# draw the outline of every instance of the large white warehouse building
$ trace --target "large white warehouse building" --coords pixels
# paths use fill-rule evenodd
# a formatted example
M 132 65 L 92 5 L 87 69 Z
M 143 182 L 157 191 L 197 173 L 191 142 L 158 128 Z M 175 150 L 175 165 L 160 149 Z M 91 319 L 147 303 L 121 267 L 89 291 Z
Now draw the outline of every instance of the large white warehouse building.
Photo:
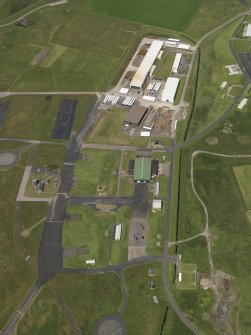
M 173 73 L 177 73 L 178 71 L 178 70 L 182 56 L 182 54 L 180 53 L 176 53 L 175 59 L 173 64 L 172 71 Z
M 163 46 L 164 42 L 159 40 L 153 40 L 153 41 L 144 58 L 136 72 L 130 84 L 130 87 L 133 88 L 141 89 L 153 65 L 160 51 Z
M 174 102 L 175 98 L 179 83 L 179 78 L 172 77 L 168 77 L 168 78 L 166 82 L 165 86 L 162 92 L 162 101 L 168 101 L 172 103 Z

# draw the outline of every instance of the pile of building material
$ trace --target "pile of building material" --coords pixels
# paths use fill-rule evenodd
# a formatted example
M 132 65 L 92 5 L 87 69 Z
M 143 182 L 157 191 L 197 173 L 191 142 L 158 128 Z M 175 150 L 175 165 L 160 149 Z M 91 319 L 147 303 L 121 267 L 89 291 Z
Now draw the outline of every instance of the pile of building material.
M 147 86 L 147 90 L 153 91 L 157 91 L 159 90 L 161 86 L 161 82 L 149 82 L 151 83 Z

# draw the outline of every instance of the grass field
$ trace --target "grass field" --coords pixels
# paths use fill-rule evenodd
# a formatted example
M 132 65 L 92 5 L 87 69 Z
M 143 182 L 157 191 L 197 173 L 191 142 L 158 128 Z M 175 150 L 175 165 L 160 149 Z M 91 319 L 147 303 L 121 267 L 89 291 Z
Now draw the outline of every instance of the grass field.
M 11 1 L 5 0 L 0 0 L 0 20 L 2 20 L 8 18 L 8 17 L 19 13 L 21 11 L 22 13 L 24 9 L 30 10 L 35 7 L 43 4 L 50 1 L 42 0 L 15 0 Z
M 85 263 L 86 259 L 95 259 L 97 267 L 108 265 L 110 259 L 113 236 L 113 229 L 115 222 L 115 215 L 112 213 L 104 213 L 92 210 L 90 207 L 81 205 L 72 205 L 66 210 L 70 214 L 81 214 L 81 219 L 78 221 L 71 220 L 64 223 L 62 236 L 63 242 L 63 248 L 65 249 L 77 247 L 83 247 L 87 246 L 89 249 L 89 253 L 82 255 L 64 258 L 64 267 L 77 267 L 81 268 L 86 267 Z M 106 231 L 108 231 L 108 235 L 106 237 Z
M 14 239 L 15 207 L 15 203 L 18 190 L 23 175 L 24 167 L 27 163 L 27 159 L 29 154 L 29 149 L 22 154 L 19 165 L 8 170 L 0 171 L 0 196 L 1 200 L 0 205 L 0 241 L 1 263 L 0 284 L 1 288 L 0 298 L 1 302 L 0 315 L 0 329 L 2 329 L 19 304 L 25 296 L 36 277 L 36 273 L 23 258 Z M 13 143 L 9 145 L 13 147 Z
M 251 179 L 251 166 L 249 165 L 245 166 L 238 166 L 233 168 L 234 173 L 241 191 L 245 204 L 246 202 L 247 209 L 251 209 L 251 191 L 250 187 L 249 182 Z
M 121 166 L 120 185 L 119 192 L 120 196 L 132 196 L 134 191 L 134 183 L 132 179 L 132 176 L 128 176 L 128 168 L 129 160 L 131 159 L 135 159 L 136 154 L 135 151 L 123 151 L 125 152 L 121 152 L 122 158 Z
M 82 150 L 82 154 L 86 155 L 90 159 L 86 160 L 78 161 L 74 171 L 74 175 L 78 178 L 77 187 L 70 190 L 73 195 L 98 195 L 98 187 L 100 186 L 104 187 L 102 192 L 109 195 L 115 195 L 117 186 L 118 168 L 119 168 L 120 152 L 118 151 L 105 150 L 87 149 Z
M 171 72 L 172 68 L 176 53 L 174 52 L 171 53 L 171 52 L 164 51 L 164 52 L 161 59 L 159 60 L 157 60 L 156 67 L 156 68 L 153 75 L 154 78 L 159 79 L 166 80 L 169 76 Z
M 197 268 L 196 264 L 187 264 L 182 262 L 181 264 L 180 271 L 182 274 L 181 281 L 179 281 L 179 278 L 176 282 L 177 284 L 177 288 L 184 289 L 195 289 L 196 287 L 196 276 Z
M 246 215 L 246 205 L 243 199 L 232 169 L 235 166 L 242 166 L 249 163 L 250 160 L 242 158 L 231 159 L 227 158 L 216 158 L 205 155 L 201 155 L 196 164 L 197 166 L 195 177 L 196 185 L 200 195 L 207 206 L 209 217 L 210 232 L 214 238 L 213 246 L 212 250 L 213 254 L 213 259 L 215 267 L 233 276 L 234 289 L 239 298 L 232 311 L 231 317 L 233 325 L 239 329 L 241 333 L 249 333 L 250 331 L 250 300 L 249 294 L 250 282 L 247 277 L 250 271 L 247 249 L 250 244 L 250 223 Z M 239 314 L 239 320 L 237 325 L 237 318 Z M 244 170 L 241 167 L 242 171 L 242 178 Z M 193 254 L 196 255 L 198 251 Z
M 14 96 L 8 99 L 12 102 L 6 114 L 6 117 L 0 132 L 2 137 L 10 137 L 43 140 L 51 140 L 52 130 L 53 132 L 54 123 L 62 96 Z M 72 97 L 78 99 L 78 104 L 72 129 L 74 134 L 84 123 L 89 106 L 93 103 L 95 96 L 93 95 L 89 95 L 85 96 Z
M 131 47 L 140 28 L 138 24 L 85 11 L 85 6 L 81 0 L 76 0 L 64 6 L 45 7 L 29 16 L 30 24 L 27 30 L 18 26 L 12 26 L 1 29 L 0 42 L 4 47 L 1 53 L 0 80 L 2 90 L 22 90 L 69 91 L 69 87 L 73 91 L 87 90 L 102 91 L 109 87 L 120 65 L 124 60 L 127 49 Z M 45 47 L 49 48 L 50 52 L 47 58 L 39 65 L 30 65 L 35 56 Z M 75 38 L 77 32 L 79 38 Z M 8 71 L 4 70 L 9 67 Z
M 128 239 L 130 223 L 132 215 L 132 209 L 129 207 L 121 207 L 116 211 L 116 215 L 115 219 L 117 224 L 122 224 L 122 228 L 121 239 L 120 241 L 113 241 L 112 243 L 111 256 L 111 260 L 110 260 L 112 264 L 118 264 L 127 262 L 128 258 Z
M 33 334 L 42 335 L 46 334 L 51 335 L 55 334 L 62 335 L 70 335 L 74 334 L 73 330 L 71 329 L 63 309 L 57 302 L 54 291 L 51 285 L 48 284 L 42 288 L 33 304 L 30 307 L 27 312 L 21 320 L 17 328 L 17 335 L 28 335 Z
M 149 264 L 129 268 L 123 272 L 129 294 L 128 303 L 123 314 L 123 319 L 127 327 L 128 334 L 133 335 L 152 335 L 159 334 L 165 311 L 168 304 L 163 287 L 161 272 L 161 263 L 149 263 Z M 149 277 L 148 272 L 149 268 L 155 268 L 155 277 Z M 159 303 L 155 304 L 153 301 L 153 295 L 158 296 Z M 149 282 L 154 282 L 155 287 L 153 290 L 149 288 Z M 139 322 L 139 320 L 144 320 L 144 322 Z
M 226 90 L 219 90 L 220 86 L 223 81 L 227 81 L 229 86 L 234 85 L 244 85 L 245 80 L 243 75 L 228 76 L 225 66 L 226 65 L 237 63 L 236 62 L 234 57 L 230 51 L 229 44 L 229 39 L 241 20 L 238 20 L 216 35 L 212 36 L 204 42 L 201 47 L 201 52 L 199 73 L 198 80 L 198 88 L 196 94 L 195 107 L 193 111 L 192 119 L 190 129 L 190 136 L 195 134 L 207 125 L 215 120 L 226 111 L 229 106 L 233 103 L 233 99 L 226 94 Z
M 47 215 L 48 205 L 46 202 L 21 202 L 18 204 L 19 210 L 19 217 L 20 231 L 19 235 L 17 239 L 17 243 L 21 245 L 26 251 L 28 255 L 31 255 L 29 262 L 33 264 L 36 271 L 37 271 L 37 257 L 43 226 L 44 221 Z
M 92 335 L 94 326 L 99 319 L 116 313 L 122 301 L 122 296 L 118 278 L 114 273 L 105 273 L 107 274 L 92 275 L 70 274 L 62 274 L 58 275 L 53 279 L 53 283 L 59 290 L 61 292 L 66 303 L 70 309 L 79 326 L 82 333 L 86 335 Z
M 87 139 L 88 142 L 95 143 L 121 145 L 128 145 L 141 147 L 146 147 L 148 142 L 148 138 L 138 137 L 135 136 L 131 137 L 125 133 L 122 132 L 123 121 L 127 112 L 121 109 L 116 108 L 111 111 L 105 111 L 101 117 L 97 122 L 93 130 Z

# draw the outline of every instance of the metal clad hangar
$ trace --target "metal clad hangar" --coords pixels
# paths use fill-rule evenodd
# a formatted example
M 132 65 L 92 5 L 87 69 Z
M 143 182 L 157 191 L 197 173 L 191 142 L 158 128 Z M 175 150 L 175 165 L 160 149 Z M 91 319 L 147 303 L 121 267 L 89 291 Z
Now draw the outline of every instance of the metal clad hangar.
M 157 40 L 153 40 L 153 41 L 144 58 L 136 72 L 130 84 L 130 87 L 133 88 L 141 89 L 149 73 L 151 68 L 155 61 L 164 43 L 163 41 Z
M 151 178 L 151 159 L 149 158 L 136 158 L 135 160 L 134 173 L 133 180 L 136 182 L 149 182 Z

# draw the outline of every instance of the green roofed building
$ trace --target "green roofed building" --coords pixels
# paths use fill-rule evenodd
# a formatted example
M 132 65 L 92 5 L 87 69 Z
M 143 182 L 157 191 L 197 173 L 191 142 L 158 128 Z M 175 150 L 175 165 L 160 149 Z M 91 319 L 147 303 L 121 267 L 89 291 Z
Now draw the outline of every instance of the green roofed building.
M 151 159 L 149 158 L 136 158 L 135 161 L 134 169 L 134 173 L 133 180 L 136 182 L 149 182 L 151 178 Z

